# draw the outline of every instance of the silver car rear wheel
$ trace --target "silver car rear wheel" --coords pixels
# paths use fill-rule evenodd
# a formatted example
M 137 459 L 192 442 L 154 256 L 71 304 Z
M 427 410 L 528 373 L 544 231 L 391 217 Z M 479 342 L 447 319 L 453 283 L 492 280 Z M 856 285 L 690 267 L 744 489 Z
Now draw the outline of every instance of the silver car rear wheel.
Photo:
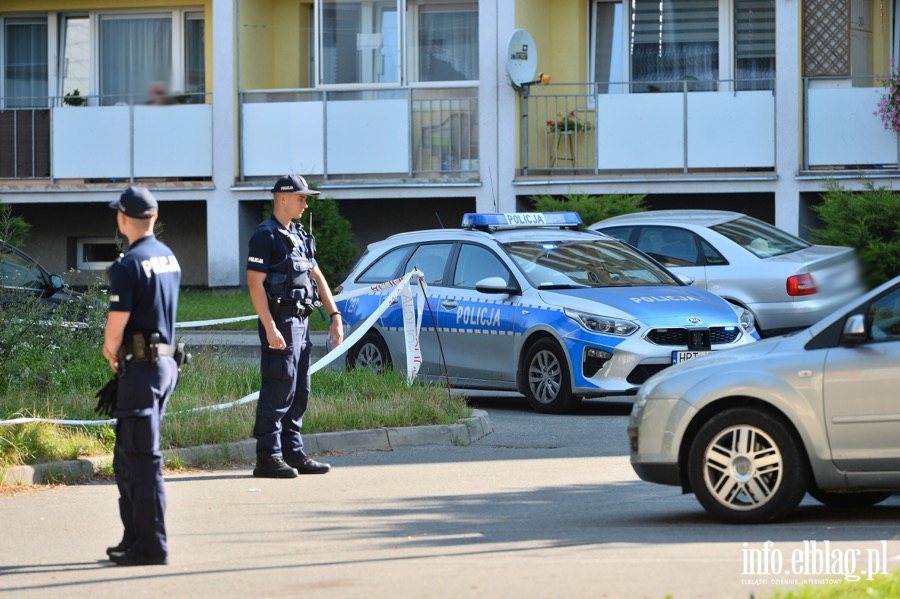
M 802 444 L 793 428 L 779 414 L 760 407 L 748 406 L 727 409 L 709 418 L 692 439 L 688 440 L 687 479 L 698 500 L 709 513 L 723 521 L 733 523 L 755 523 L 772 521 L 785 516 L 796 509 L 808 489 L 810 477 L 808 461 Z

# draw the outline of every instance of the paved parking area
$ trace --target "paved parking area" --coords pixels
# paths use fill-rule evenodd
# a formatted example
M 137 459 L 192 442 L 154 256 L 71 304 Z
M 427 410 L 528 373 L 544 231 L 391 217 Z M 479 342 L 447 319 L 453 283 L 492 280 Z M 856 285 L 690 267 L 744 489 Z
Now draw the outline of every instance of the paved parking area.
M 0 543 L 0 592 L 5 596 L 205 596 L 450 597 L 542 597 L 551 595 L 581 597 L 747 597 L 764 589 L 785 588 L 776 581 L 795 577 L 743 575 L 743 552 L 770 541 L 787 556 L 805 540 L 829 541 L 840 550 L 877 548 L 887 540 L 889 567 L 900 567 L 900 496 L 865 512 L 836 512 L 807 500 L 793 519 L 773 526 L 723 526 L 710 521 L 694 499 L 676 489 L 642 483 L 633 474 L 626 455 L 625 430 L 628 405 L 587 401 L 576 416 L 542 416 L 529 411 L 525 400 L 506 394 L 478 394 L 473 403 L 489 412 L 496 432 L 470 447 L 429 447 L 331 457 L 333 473 L 287 481 L 253 479 L 247 467 L 172 476 L 168 478 L 171 563 L 168 567 L 118 568 L 103 560 L 103 548 L 118 541 L 115 485 L 108 483 L 58 488 L 34 494 L 0 498 L 3 527 Z

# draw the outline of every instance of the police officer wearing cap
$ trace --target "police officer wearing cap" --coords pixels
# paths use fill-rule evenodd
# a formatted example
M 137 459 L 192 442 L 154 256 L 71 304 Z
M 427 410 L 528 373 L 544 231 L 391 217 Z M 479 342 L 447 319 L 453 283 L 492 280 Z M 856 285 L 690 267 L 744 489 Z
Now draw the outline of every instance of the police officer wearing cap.
M 329 340 L 333 347 L 343 341 L 343 325 L 329 286 L 315 260 L 315 239 L 292 221 L 299 218 L 307 207 L 307 199 L 320 193 L 310 189 L 302 176 L 288 175 L 279 179 L 273 188 L 273 216 L 260 224 L 250 239 L 247 272 L 247 280 L 253 305 L 259 317 L 258 329 L 261 348 L 261 369 L 262 381 L 253 433 L 257 441 L 257 461 L 253 476 L 268 478 L 294 478 L 301 474 L 322 474 L 330 471 L 330 465 L 314 461 L 304 453 L 300 429 L 310 394 L 311 347 L 307 319 L 315 307 L 322 305 L 331 318 Z
M 110 207 L 116 209 L 118 228 L 128 240 L 130 249 L 109 267 L 110 305 L 105 331 L 103 354 L 119 377 L 115 415 L 117 419 L 113 466 L 120 497 L 119 508 L 124 531 L 121 543 L 106 550 L 112 562 L 124 566 L 167 564 L 168 553 L 164 517 L 166 498 L 162 473 L 162 458 L 159 448 L 160 424 L 165 412 L 167 402 L 177 383 L 178 367 L 175 357 L 174 328 L 181 275 L 180 266 L 172 251 L 152 234 L 158 215 L 158 203 L 148 189 L 130 186 Z

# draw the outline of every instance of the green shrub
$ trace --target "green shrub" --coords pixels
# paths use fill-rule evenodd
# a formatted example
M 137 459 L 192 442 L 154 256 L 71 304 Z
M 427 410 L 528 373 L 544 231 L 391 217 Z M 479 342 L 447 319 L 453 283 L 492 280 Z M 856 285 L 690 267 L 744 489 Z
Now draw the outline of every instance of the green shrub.
M 0 203 L 0 239 L 15 247 L 20 247 L 27 237 L 31 227 L 21 216 L 13 216 L 10 205 Z
M 876 186 L 872 180 L 864 180 L 864 191 L 856 192 L 845 189 L 836 181 L 829 181 L 823 202 L 813 208 L 825 227 L 811 230 L 813 243 L 827 245 L 848 246 L 855 249 L 868 285 L 874 287 L 900 274 L 900 195 L 888 186 Z
M 575 211 L 580 215 L 585 226 L 619 215 L 645 211 L 646 207 L 644 201 L 646 194 L 633 195 L 629 194 L 615 194 L 596 196 L 585 193 L 573 193 L 558 197 L 547 195 L 531 197 L 537 212 Z
M 341 281 L 352 266 L 359 252 L 359 248 L 353 236 L 351 223 L 340 214 L 337 200 L 320 196 L 315 199 L 311 199 L 300 221 L 306 229 L 314 234 L 316 241 L 316 260 L 330 285 L 335 285 Z M 272 215 L 272 204 L 268 203 L 263 212 L 264 219 Z M 312 218 L 312 227 L 309 226 Z

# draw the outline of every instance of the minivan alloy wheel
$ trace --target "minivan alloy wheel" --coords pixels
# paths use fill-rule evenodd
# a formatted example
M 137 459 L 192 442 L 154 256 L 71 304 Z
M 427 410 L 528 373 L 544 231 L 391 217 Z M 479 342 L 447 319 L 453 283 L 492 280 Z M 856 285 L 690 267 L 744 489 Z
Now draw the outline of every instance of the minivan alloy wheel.
M 704 481 L 711 494 L 723 505 L 733 510 L 748 510 L 758 508 L 766 503 L 775 495 L 783 479 L 783 461 L 780 450 L 770 436 L 760 429 L 750 425 L 739 425 L 722 430 L 709 444 L 704 455 Z

